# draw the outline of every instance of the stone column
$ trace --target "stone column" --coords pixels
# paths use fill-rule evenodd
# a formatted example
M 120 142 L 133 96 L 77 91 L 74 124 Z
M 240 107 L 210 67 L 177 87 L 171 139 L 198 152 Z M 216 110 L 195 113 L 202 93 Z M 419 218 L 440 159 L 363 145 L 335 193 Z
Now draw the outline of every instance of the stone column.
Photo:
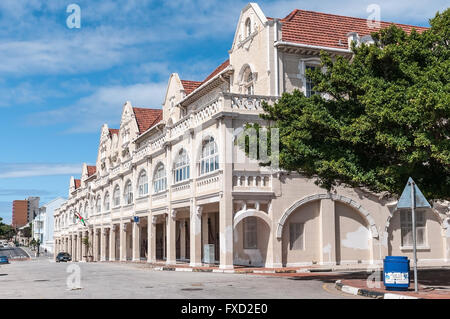
M 132 225 L 132 261 L 140 261 L 140 226 L 138 222 L 133 222 Z
M 191 205 L 190 222 L 190 267 L 202 266 L 201 259 L 201 226 L 202 206 Z
M 84 243 L 85 238 L 89 236 L 88 235 L 86 231 L 82 231 L 81 242 L 81 260 L 83 261 L 87 261 L 86 256 L 87 256 L 86 247 Z
M 148 263 L 152 263 L 156 261 L 156 227 L 157 217 L 150 214 L 148 216 L 148 225 L 147 229 L 148 235 L 148 254 L 147 261 Z
M 100 244 L 101 250 L 100 257 L 100 261 L 106 261 L 106 238 L 107 230 L 106 228 L 102 228 L 101 231 L 101 246 Z
M 172 209 L 169 213 L 167 217 L 166 231 L 167 233 L 167 256 L 166 263 L 169 264 L 176 264 L 176 210 Z
M 116 259 L 116 235 L 117 227 L 114 225 L 113 224 L 110 228 L 110 232 L 109 241 L 110 241 L 109 248 L 109 260 L 111 261 L 115 261 Z
M 185 219 L 183 219 L 179 222 L 180 232 L 180 259 L 185 260 L 186 258 L 186 234 L 185 223 L 186 223 Z
M 95 261 L 99 261 L 98 255 L 99 244 L 99 240 L 98 235 L 99 229 L 97 228 L 95 228 L 93 234 L 93 260 Z
M 231 118 L 222 118 L 220 124 L 219 129 L 220 139 L 219 143 L 220 155 L 220 164 L 223 170 L 222 177 L 222 192 L 219 207 L 220 254 L 220 269 L 233 269 L 233 198 L 230 191 L 232 188 L 232 169 L 233 171 L 232 142 L 233 137 L 232 128 L 232 122 Z
M 68 244 L 68 252 L 73 258 L 72 253 L 73 255 L 72 248 L 72 235 L 69 235 Z
M 127 251 L 126 242 L 127 228 L 127 224 L 123 222 L 120 225 L 120 261 L 126 261 L 127 259 Z
M 334 265 L 336 262 L 336 249 L 335 226 L 335 202 L 331 199 L 321 199 L 320 204 L 319 231 L 320 229 L 320 259 L 319 261 L 321 265 Z
M 77 261 L 82 261 L 82 232 L 78 232 L 77 235 Z

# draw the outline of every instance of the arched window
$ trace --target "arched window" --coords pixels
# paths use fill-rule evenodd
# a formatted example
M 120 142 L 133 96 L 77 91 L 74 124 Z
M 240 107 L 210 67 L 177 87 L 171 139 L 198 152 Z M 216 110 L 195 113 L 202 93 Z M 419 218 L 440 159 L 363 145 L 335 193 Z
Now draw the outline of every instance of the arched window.
M 109 211 L 110 209 L 110 199 L 109 192 L 106 192 L 104 199 L 104 209 L 105 211 Z
M 205 174 L 216 170 L 219 169 L 219 157 L 218 152 L 217 145 L 215 142 L 213 137 L 209 138 L 203 142 L 201 162 L 200 175 Z
M 155 193 L 162 192 L 160 191 L 166 190 L 167 186 L 167 182 L 165 168 L 164 166 L 161 162 L 157 167 L 155 171 L 153 180 L 154 192 Z
M 124 201 L 126 205 L 132 204 L 133 202 L 133 193 L 132 184 L 130 180 L 128 180 L 125 185 L 124 192 Z
M 96 200 L 96 213 L 101 213 L 101 199 L 100 195 L 99 195 Z
M 116 207 L 120 206 L 120 189 L 118 185 L 117 185 L 114 190 L 113 197 L 114 207 Z
M 147 175 L 145 170 L 143 170 L 140 174 L 138 180 L 138 193 L 140 197 L 141 197 L 148 194 L 148 180 Z
M 254 94 L 254 77 L 250 67 L 248 65 L 244 70 L 242 74 L 241 84 L 243 88 L 245 94 L 252 95 Z
M 88 218 L 89 216 L 89 206 L 88 202 L 86 202 L 84 208 L 84 215 L 82 215 L 83 217 Z
M 176 183 L 190 178 L 189 158 L 186 151 L 183 148 L 178 154 L 175 162 L 174 169 L 174 178 Z
M 249 37 L 250 36 L 252 32 L 251 19 L 249 18 L 247 18 L 245 24 L 245 37 Z

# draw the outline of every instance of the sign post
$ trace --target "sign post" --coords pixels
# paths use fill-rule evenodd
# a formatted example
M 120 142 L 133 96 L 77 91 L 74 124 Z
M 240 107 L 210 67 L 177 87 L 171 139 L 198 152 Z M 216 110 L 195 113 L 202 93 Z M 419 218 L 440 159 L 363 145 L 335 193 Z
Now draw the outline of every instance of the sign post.
M 415 208 L 432 208 L 424 196 L 411 177 L 410 177 L 406 186 L 399 200 L 397 205 L 397 209 L 404 208 L 410 208 L 412 216 L 413 248 L 414 270 L 414 286 L 415 292 L 418 292 L 417 269 L 417 256 L 416 227 Z

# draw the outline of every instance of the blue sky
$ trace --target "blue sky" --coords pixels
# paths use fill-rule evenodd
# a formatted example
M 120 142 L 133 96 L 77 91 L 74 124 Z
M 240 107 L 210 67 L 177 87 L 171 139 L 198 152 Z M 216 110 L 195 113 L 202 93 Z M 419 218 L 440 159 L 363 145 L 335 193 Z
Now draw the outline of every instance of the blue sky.
M 42 204 L 58 196 L 67 197 L 70 175 L 80 176 L 82 162 L 95 163 L 101 125 L 106 122 L 111 127 L 118 127 L 123 104 L 128 100 L 135 106 L 160 108 L 169 76 L 173 72 L 178 72 L 183 80 L 202 80 L 218 65 L 227 59 L 240 11 L 248 1 L 227 1 L 205 0 L 194 1 L 106 0 L 0 0 L 0 7 L 0 176 L 0 216 L 7 222 L 11 222 L 11 200 L 40 195 Z M 447 7 L 446 0 L 424 1 L 329 0 L 297 1 L 258 1 L 265 15 L 273 17 L 284 17 L 295 8 L 367 18 L 366 7 L 372 3 L 380 4 L 382 20 L 424 26 L 428 26 L 428 19 Z M 66 7 L 73 2 L 81 7 L 81 29 L 68 29 Z

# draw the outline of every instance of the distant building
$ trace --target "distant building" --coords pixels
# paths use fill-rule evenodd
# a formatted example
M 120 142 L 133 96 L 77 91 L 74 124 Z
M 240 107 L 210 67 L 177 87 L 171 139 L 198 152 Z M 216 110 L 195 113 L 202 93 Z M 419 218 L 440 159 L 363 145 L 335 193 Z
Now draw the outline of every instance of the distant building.
M 27 224 L 28 222 L 28 200 L 15 200 L 14 202 L 13 200 L 12 211 L 12 226 L 15 227 L 21 227 Z
M 39 204 L 40 198 L 38 197 L 28 197 L 27 201 L 28 201 L 27 219 L 28 223 L 32 222 L 39 212 Z
M 38 213 L 33 221 L 33 235 L 32 235 L 35 240 L 40 240 L 40 246 L 42 250 L 47 249 L 47 251 L 52 252 L 54 251 L 54 242 L 53 238 L 54 222 L 54 210 L 59 207 L 64 203 L 66 199 L 59 197 L 47 203 L 39 208 Z

